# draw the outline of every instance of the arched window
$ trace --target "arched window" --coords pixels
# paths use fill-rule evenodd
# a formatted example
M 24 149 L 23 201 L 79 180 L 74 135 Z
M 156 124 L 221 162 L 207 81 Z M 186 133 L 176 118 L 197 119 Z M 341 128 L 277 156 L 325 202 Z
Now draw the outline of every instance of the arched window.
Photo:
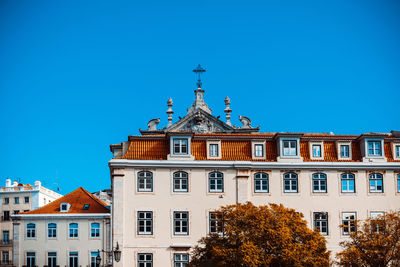
M 223 192 L 223 174 L 220 172 L 211 172 L 209 175 L 209 192 Z
M 100 223 L 91 223 L 91 237 L 100 237 Z
M 36 225 L 33 223 L 29 223 L 27 224 L 26 233 L 26 237 L 29 238 L 35 238 L 36 236 Z
M 269 187 L 268 174 L 264 173 L 257 173 L 255 174 L 254 175 L 254 191 L 257 193 L 268 193 L 269 191 Z
M 397 177 L 397 192 L 399 192 L 400 194 L 400 174 L 398 174 Z
M 371 193 L 383 193 L 383 175 L 379 173 L 373 173 L 369 175 L 369 189 Z
M 55 223 L 49 223 L 48 226 L 48 238 L 56 238 L 57 236 L 57 224 Z
M 296 173 L 285 173 L 284 176 L 284 192 L 287 193 L 297 193 L 298 191 L 298 177 Z
M 79 236 L 78 232 L 79 228 L 78 230 L 78 224 L 76 223 L 70 223 L 69 226 L 69 237 L 72 238 L 77 238 Z
M 355 191 L 355 175 L 351 173 L 343 173 L 341 176 L 341 191 L 345 193 L 354 193 Z
M 141 192 L 152 192 L 153 190 L 153 173 L 148 171 L 142 171 L 138 172 L 138 191 Z
M 188 175 L 187 173 L 182 171 L 178 171 L 173 174 L 173 191 L 176 192 L 188 192 Z
M 327 191 L 327 178 L 326 174 L 322 173 L 314 173 L 312 177 L 313 179 L 313 192 L 318 193 L 326 193 Z

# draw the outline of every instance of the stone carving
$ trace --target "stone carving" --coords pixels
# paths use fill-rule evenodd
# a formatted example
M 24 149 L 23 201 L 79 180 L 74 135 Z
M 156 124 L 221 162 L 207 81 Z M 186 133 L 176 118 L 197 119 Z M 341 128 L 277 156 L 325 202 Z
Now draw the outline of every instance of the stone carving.
M 252 128 L 251 125 L 251 120 L 247 117 L 243 116 L 239 116 L 239 119 L 243 125 L 242 126 L 241 128 Z
M 156 131 L 157 129 L 157 125 L 159 124 L 160 120 L 160 118 L 155 118 L 157 119 L 153 119 L 149 121 L 147 125 L 148 125 L 148 127 L 147 131 Z
M 216 123 L 212 121 L 206 116 L 200 112 L 196 112 L 196 113 L 192 115 L 190 119 L 184 126 L 180 127 L 183 130 L 188 131 L 192 131 L 196 133 L 208 133 L 219 132 L 223 132 L 223 129 L 216 124 Z

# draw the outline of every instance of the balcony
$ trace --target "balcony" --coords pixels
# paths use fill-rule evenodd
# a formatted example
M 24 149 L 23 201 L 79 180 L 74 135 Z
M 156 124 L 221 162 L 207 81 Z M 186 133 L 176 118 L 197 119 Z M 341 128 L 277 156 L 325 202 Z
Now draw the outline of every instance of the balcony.
M 4 260 L 0 260 L 0 266 L 14 266 L 11 260 L 8 261 Z
M 11 246 L 12 246 L 12 240 L 8 239 L 2 239 L 4 240 L 0 240 L 0 247 Z

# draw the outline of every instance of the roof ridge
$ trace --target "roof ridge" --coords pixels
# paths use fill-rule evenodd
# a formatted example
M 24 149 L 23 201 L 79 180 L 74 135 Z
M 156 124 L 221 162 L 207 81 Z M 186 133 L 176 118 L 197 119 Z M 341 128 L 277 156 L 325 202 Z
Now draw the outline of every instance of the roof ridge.
M 105 204 L 104 202 L 82 187 L 79 188 L 81 189 L 90 197 L 95 201 L 106 208 L 107 206 L 106 202 Z

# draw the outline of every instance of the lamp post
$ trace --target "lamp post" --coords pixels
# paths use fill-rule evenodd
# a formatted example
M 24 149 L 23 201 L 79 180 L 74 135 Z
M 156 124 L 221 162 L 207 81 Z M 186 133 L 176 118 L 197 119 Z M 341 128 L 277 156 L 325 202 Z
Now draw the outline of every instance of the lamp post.
M 119 250 L 119 246 L 118 241 L 115 249 L 110 250 L 112 251 L 107 251 L 102 249 L 101 252 L 105 252 L 108 256 L 109 254 L 113 255 L 116 262 L 119 262 L 121 258 L 121 251 Z M 100 265 L 101 260 L 100 251 L 99 249 L 98 251 L 98 255 L 96 257 L 96 265 Z

